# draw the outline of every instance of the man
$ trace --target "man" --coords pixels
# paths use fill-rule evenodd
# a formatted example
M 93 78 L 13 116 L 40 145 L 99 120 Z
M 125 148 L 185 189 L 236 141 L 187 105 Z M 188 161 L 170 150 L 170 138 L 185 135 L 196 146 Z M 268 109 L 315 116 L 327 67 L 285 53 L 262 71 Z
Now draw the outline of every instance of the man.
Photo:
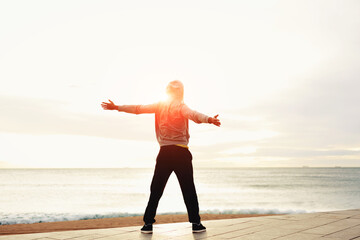
M 178 179 L 182 192 L 188 215 L 189 220 L 192 224 L 192 228 L 193 232 L 202 232 L 207 230 L 200 221 L 198 201 L 195 187 L 193 177 L 192 156 L 188 148 L 189 136 L 188 119 L 198 123 L 209 123 L 217 126 L 221 125 L 218 115 L 211 117 L 190 109 L 183 101 L 184 87 L 180 81 L 176 80 L 169 83 L 166 90 L 169 97 L 167 101 L 157 103 L 148 105 L 116 105 L 111 101 L 102 103 L 103 110 L 119 110 L 117 111 L 136 114 L 149 113 L 155 113 L 155 124 L 156 136 L 160 146 L 160 150 L 156 160 L 156 164 L 151 186 L 151 192 L 147 207 L 145 211 L 143 219 L 145 224 L 141 230 L 142 233 L 152 233 L 152 225 L 155 221 L 155 217 L 158 204 L 170 175 L 174 171 Z

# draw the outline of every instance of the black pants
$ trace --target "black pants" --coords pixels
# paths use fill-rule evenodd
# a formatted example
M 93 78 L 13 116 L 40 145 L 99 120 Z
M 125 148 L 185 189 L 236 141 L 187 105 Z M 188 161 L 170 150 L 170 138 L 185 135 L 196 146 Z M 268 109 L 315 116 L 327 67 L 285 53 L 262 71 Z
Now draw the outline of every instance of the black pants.
M 200 221 L 198 201 L 195 187 L 193 177 L 192 156 L 189 149 L 173 145 L 162 146 L 156 160 L 156 164 L 151 186 L 151 193 L 143 219 L 146 224 L 153 223 L 155 222 L 155 217 L 158 204 L 170 175 L 174 171 L 178 179 L 181 189 L 188 214 L 189 222 L 194 223 L 199 223 Z

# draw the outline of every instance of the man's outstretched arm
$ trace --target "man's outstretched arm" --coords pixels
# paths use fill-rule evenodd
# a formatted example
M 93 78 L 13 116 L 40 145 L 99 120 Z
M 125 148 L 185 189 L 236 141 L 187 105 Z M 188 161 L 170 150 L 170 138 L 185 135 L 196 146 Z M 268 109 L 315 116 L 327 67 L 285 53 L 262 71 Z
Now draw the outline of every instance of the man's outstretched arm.
M 122 112 L 130 113 L 134 114 L 149 113 L 155 113 L 157 106 L 157 104 L 141 105 L 116 105 L 110 100 L 108 100 L 109 102 L 110 103 L 104 102 L 103 101 L 101 105 L 104 110 L 116 110 Z
M 193 110 L 188 107 L 189 106 L 184 105 L 181 110 L 182 115 L 187 118 L 195 122 L 196 123 L 208 123 L 213 124 L 217 126 L 219 126 L 221 125 L 220 121 L 217 117 L 219 116 L 217 115 L 213 117 L 209 117 L 206 115 Z

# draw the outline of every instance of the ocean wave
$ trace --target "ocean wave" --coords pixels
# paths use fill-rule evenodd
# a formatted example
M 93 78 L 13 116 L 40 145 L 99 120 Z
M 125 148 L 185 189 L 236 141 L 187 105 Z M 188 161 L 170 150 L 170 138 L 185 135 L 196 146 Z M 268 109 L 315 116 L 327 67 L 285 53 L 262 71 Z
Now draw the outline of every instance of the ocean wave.
M 41 213 L 35 212 L 37 213 L 13 213 L 9 214 L 0 213 L 0 225 L 23 224 L 37 223 L 48 222 L 69 221 L 78 220 L 99 219 L 108 218 L 127 217 L 134 216 L 142 216 L 144 213 L 104 213 L 102 214 L 96 213 Z M 267 209 L 255 208 L 253 209 L 235 209 L 221 210 L 215 209 L 200 211 L 200 214 L 289 214 L 306 213 L 309 211 L 301 210 L 297 210 L 287 209 L 283 210 L 279 209 Z M 186 214 L 186 212 L 162 212 L 157 215 L 176 214 Z
M 135 216 L 140 216 L 144 213 L 108 213 L 102 214 L 96 213 L 90 214 L 92 213 L 27 213 L 5 214 L 0 214 L 0 225 L 21 224 L 37 223 L 48 222 L 70 221 L 79 220 L 98 219 L 109 218 L 124 217 Z

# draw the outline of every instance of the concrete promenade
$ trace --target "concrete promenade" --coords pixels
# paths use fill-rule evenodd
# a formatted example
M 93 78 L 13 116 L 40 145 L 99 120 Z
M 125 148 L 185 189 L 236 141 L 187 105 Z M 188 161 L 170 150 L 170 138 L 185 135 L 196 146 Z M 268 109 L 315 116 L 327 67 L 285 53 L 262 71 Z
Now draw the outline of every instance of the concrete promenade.
M 0 240 L 61 240 L 65 239 L 82 240 L 98 239 L 105 240 L 150 239 L 154 240 L 173 239 L 183 240 L 212 239 L 230 239 L 253 240 L 265 240 L 269 239 L 286 240 L 360 240 L 360 209 L 340 211 L 312 213 L 306 214 L 297 214 L 261 217 L 246 218 L 204 221 L 203 224 L 207 227 L 207 231 L 203 233 L 191 233 L 191 224 L 187 223 L 159 224 L 154 226 L 154 234 L 140 234 L 140 226 L 132 227 L 70 231 L 30 234 L 12 235 L 6 235 L 0 236 Z

